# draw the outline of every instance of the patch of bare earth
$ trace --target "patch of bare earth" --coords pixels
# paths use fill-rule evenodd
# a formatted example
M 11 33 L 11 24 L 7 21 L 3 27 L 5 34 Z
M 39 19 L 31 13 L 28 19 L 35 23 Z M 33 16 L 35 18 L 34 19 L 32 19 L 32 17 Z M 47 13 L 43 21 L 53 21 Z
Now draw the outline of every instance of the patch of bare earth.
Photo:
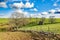
M 30 34 L 29 33 L 19 32 L 0 32 L 0 40 L 32 40 Z
M 43 32 L 31 31 L 16 31 L 14 32 L 0 32 L 0 40 L 60 40 L 60 34 L 56 34 L 49 32 Z

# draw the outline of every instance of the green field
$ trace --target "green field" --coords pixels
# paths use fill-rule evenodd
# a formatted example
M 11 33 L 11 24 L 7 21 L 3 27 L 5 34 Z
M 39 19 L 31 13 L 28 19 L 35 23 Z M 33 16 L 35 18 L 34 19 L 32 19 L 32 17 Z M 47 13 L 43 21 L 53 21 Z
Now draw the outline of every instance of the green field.
M 0 18 L 0 23 L 7 23 L 9 19 L 7 18 Z
M 49 32 L 60 33 L 60 19 L 58 18 L 56 20 L 57 23 L 54 24 L 34 25 L 32 24 L 32 25 L 24 26 L 25 27 L 19 28 L 19 30 L 35 30 L 35 31 L 49 31 Z M 8 21 L 9 19 L 6 19 L 6 18 L 0 18 L 0 23 L 4 24 L 3 23 L 8 23 Z M 40 19 L 35 19 L 35 18 L 29 19 L 30 22 L 36 22 L 37 21 L 38 22 Z M 49 19 L 47 19 L 45 20 L 45 23 L 49 23 L 49 21 L 48 21 Z M 1 27 L 7 27 L 4 25 L 4 26 L 0 26 L 0 29 Z M 32 25 L 33 25 L 33 26 Z
M 47 31 L 56 33 L 60 33 L 60 19 L 58 17 L 55 21 L 58 23 L 52 24 L 41 25 L 37 25 L 33 26 L 29 25 L 25 27 L 20 28 L 19 30 L 29 30 L 42 31 Z M 49 23 L 49 20 L 48 22 L 49 19 L 46 19 L 44 23 Z M 35 22 L 37 21 L 35 19 L 31 19 L 32 23 L 34 21 Z M 41 19 L 36 19 L 39 21 Z M 32 25 L 33 25 L 34 24 L 32 24 Z
M 30 30 L 41 31 L 47 31 L 56 33 L 60 33 L 60 23 L 56 24 L 54 24 L 42 25 L 30 26 L 32 27 L 28 26 L 30 27 L 25 27 L 18 29 L 21 30 Z

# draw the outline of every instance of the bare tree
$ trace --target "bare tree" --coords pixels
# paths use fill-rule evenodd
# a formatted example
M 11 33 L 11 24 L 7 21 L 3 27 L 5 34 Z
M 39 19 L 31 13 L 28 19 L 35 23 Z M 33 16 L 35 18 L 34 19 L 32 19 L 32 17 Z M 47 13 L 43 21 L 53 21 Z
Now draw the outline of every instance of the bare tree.
M 15 12 L 11 14 L 10 21 L 11 27 L 14 27 L 14 30 L 17 30 L 18 28 L 23 26 L 27 24 L 27 20 L 25 19 L 25 15 L 23 13 L 17 12 Z
M 52 25 L 52 23 L 55 23 L 55 18 L 54 17 L 56 16 L 51 16 L 49 17 L 49 21 Z
M 42 17 L 39 22 L 39 25 L 43 25 L 45 21 L 45 17 Z
M 43 25 L 45 21 L 46 14 L 44 13 L 41 14 L 42 16 L 39 22 L 39 25 Z

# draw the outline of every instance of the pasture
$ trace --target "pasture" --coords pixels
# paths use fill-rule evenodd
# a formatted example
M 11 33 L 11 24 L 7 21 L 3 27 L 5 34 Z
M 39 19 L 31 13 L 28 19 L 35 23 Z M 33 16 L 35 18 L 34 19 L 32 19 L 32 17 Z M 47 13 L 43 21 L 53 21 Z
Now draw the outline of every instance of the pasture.
M 44 20 L 46 21 L 44 23 L 46 24 L 42 25 L 33 24 L 35 23 L 37 23 L 41 20 L 39 18 L 35 19 L 36 18 L 32 18 L 27 20 L 31 23 L 31 22 L 35 22 L 32 24 L 31 24 L 24 26 L 23 27 L 18 29 L 19 30 L 29 30 L 42 31 L 48 31 L 56 33 L 60 33 L 60 19 L 58 18 L 57 17 L 55 21 L 57 22 L 54 24 L 47 24 L 49 23 L 49 19 L 48 18 Z M 0 18 L 0 28 L 10 27 L 8 26 L 10 25 L 5 25 L 3 24 L 9 23 L 9 19 L 7 18 Z M 1 26 L 1 24 L 2 24 L 2 25 Z
M 28 26 L 20 28 L 19 30 L 30 30 L 41 31 L 50 32 L 59 33 L 60 35 L 60 23 L 56 24 L 52 24 L 42 25 L 31 26 L 27 27 Z
M 60 19 L 59 18 L 55 20 L 56 23 L 55 24 L 49 24 L 49 19 L 45 19 L 44 25 L 39 25 L 37 24 L 41 19 L 38 18 L 36 19 L 35 18 L 27 19 L 29 21 L 29 24 L 26 25 L 26 26 L 23 26 L 22 27 L 18 29 L 20 31 L 10 32 L 10 31 L 7 32 L 3 30 L 3 31 L 0 30 L 0 40 L 60 40 L 60 35 L 59 34 L 60 34 Z M 0 29 L 3 28 L 9 27 L 9 19 L 6 18 L 0 18 Z M 51 32 L 50 34 L 49 32 Z M 52 33 L 54 33 L 52 34 Z M 42 32 L 41 32 L 42 31 Z M 47 34 L 46 33 L 47 33 Z M 56 34 L 55 34 L 56 33 Z M 46 34 L 46 35 L 45 35 Z

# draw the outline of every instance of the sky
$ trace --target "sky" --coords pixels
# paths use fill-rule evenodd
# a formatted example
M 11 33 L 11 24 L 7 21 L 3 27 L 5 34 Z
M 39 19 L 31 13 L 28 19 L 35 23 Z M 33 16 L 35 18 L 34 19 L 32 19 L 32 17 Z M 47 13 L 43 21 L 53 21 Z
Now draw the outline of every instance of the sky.
M 0 17 L 10 17 L 11 14 L 16 11 L 24 13 L 24 14 L 29 15 L 30 14 L 33 18 L 35 16 L 41 17 L 42 15 L 41 14 L 45 14 L 45 16 L 47 16 L 47 17 L 50 15 L 52 15 L 48 13 L 50 12 L 55 15 L 56 17 L 60 17 L 60 13 L 57 13 L 57 12 L 60 12 L 60 0 L 0 0 Z M 56 15 L 55 12 L 56 12 Z M 44 16 L 44 15 L 43 16 Z

